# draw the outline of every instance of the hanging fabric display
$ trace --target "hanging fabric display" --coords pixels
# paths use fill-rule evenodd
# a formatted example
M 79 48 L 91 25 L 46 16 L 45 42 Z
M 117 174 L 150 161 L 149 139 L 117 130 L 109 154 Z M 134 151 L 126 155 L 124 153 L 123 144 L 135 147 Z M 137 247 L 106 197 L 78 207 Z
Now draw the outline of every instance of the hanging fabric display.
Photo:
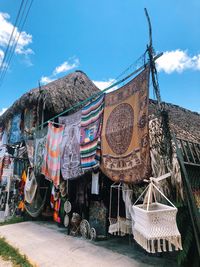
M 82 108 L 81 121 L 81 132 L 80 145 L 81 163 L 81 167 L 83 171 L 86 171 L 99 166 L 100 156 L 100 152 L 98 144 L 100 143 L 100 137 L 101 133 L 102 123 L 104 104 L 104 94 L 95 99 L 95 100 L 89 103 L 89 104 Z
M 122 191 L 123 188 L 121 182 L 120 184 L 116 184 L 114 183 L 110 188 L 110 196 L 109 215 L 109 223 L 110 223 L 108 232 L 111 234 L 123 236 L 127 234 L 132 234 L 132 231 L 131 220 L 126 218 L 126 211 L 125 204 L 123 200 Z
M 32 202 L 35 196 L 37 188 L 37 183 L 33 170 L 30 168 L 28 168 L 27 176 L 24 189 L 24 193 L 25 201 L 29 203 L 33 203 Z
M 179 231 L 177 227 L 176 220 L 177 208 L 173 204 L 159 189 L 155 184 L 157 178 L 151 178 L 151 181 L 149 185 L 140 196 L 136 201 L 132 207 L 132 214 L 131 212 L 133 223 L 133 232 L 134 238 L 138 244 L 140 244 L 147 252 L 152 253 L 160 252 L 165 251 L 172 251 L 173 249 L 178 250 L 182 250 L 181 237 Z M 160 193 L 171 206 L 164 204 L 158 203 L 156 193 Z M 137 204 L 146 191 L 147 192 L 144 198 L 143 204 Z
M 5 154 L 7 150 L 6 151 L 6 147 L 2 146 L 4 147 L 0 147 L 0 179 L 1 181 L 1 177 L 3 169 L 3 162 Z
M 22 136 L 20 127 L 21 119 L 21 114 L 16 114 L 15 116 L 14 114 L 11 124 L 11 126 L 9 139 L 9 143 L 12 144 L 18 143 L 22 141 Z
M 41 174 L 41 167 L 43 162 L 45 149 L 47 137 L 47 132 L 48 128 L 47 127 L 45 128 L 40 130 L 36 132 L 35 137 L 35 144 L 34 161 L 34 171 L 36 176 L 40 174 Z
M 102 135 L 102 163 L 101 168 L 106 175 L 114 181 L 118 181 L 130 183 L 137 183 L 150 176 L 150 162 L 149 147 L 148 124 L 148 93 L 149 73 L 149 69 L 147 68 L 127 84 L 119 89 L 106 95 L 105 98 L 105 104 L 103 124 Z
M 49 122 L 48 127 L 46 146 L 44 156 L 44 160 L 43 160 L 41 173 L 48 179 L 53 182 L 56 187 L 60 184 L 60 165 L 61 145 L 63 135 L 64 127 L 65 126 L 61 126 L 57 128 L 53 126 L 52 122 Z
M 33 137 L 33 133 L 35 129 L 36 121 L 36 117 L 35 119 L 36 113 L 35 108 L 31 109 L 25 109 L 24 112 L 24 120 L 23 124 L 24 122 L 23 132 L 23 136 L 25 140 L 32 139 Z
M 34 165 L 34 140 L 26 140 L 25 142 L 28 156 L 29 162 L 31 167 L 35 166 Z
M 81 115 L 81 111 L 79 111 L 67 117 L 60 117 L 59 119 L 59 123 L 64 124 L 65 124 L 64 132 L 61 147 L 61 170 L 62 176 L 64 180 L 75 178 L 81 175 L 83 173 L 82 172 L 80 164 L 80 129 Z
M 5 130 L 4 131 L 3 127 L 0 127 L 0 147 L 7 144 L 7 134 Z

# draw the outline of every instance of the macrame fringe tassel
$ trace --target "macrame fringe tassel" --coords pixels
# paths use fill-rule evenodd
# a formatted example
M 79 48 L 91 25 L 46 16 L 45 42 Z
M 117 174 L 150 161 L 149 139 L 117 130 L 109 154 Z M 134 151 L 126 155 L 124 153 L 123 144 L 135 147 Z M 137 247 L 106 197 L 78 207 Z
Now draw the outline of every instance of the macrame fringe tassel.
M 122 218 L 118 218 L 116 222 L 116 219 L 110 219 L 110 224 L 108 232 L 111 234 L 116 235 L 123 236 L 127 234 L 132 234 L 132 224 L 131 220 L 124 219 Z
M 155 239 L 157 238 L 152 239 L 148 239 L 141 234 L 141 233 L 136 230 L 134 230 L 134 238 L 136 242 L 148 252 L 150 253 L 163 252 L 169 251 L 173 251 L 173 248 L 174 247 L 175 250 L 182 250 L 181 236 L 173 236 L 166 238 L 161 238 Z M 167 242 L 168 244 L 168 250 L 167 247 Z M 173 247 L 171 246 L 173 245 Z

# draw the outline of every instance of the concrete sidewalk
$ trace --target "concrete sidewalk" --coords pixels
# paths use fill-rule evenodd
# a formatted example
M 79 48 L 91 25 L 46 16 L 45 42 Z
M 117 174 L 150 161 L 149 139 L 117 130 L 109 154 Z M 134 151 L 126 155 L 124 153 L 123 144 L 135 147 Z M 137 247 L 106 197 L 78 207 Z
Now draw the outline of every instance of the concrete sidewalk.
M 156 265 L 146 264 L 132 258 L 94 244 L 88 241 L 78 238 L 71 237 L 60 231 L 65 231 L 65 229 L 61 230 L 55 225 L 45 224 L 34 222 L 24 222 L 16 224 L 0 226 L 0 236 L 4 236 L 10 244 L 16 248 L 18 248 L 21 253 L 26 255 L 27 257 L 35 266 L 44 267 L 90 267 L 137 267 L 154 266 Z M 168 266 L 163 264 L 164 265 L 155 264 L 158 266 Z

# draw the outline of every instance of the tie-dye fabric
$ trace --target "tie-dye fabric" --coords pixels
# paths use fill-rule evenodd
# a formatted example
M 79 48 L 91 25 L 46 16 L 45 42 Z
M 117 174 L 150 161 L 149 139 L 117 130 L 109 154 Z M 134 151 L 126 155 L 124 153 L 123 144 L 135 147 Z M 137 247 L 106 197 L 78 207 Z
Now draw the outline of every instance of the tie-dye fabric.
M 63 136 L 64 126 L 60 126 L 59 128 L 54 127 L 52 123 L 50 122 L 49 121 L 48 129 L 46 146 L 44 156 L 44 160 L 42 166 L 42 174 L 44 174 L 47 179 L 52 181 L 54 184 L 57 188 L 60 182 L 60 166 L 61 146 L 62 138 Z

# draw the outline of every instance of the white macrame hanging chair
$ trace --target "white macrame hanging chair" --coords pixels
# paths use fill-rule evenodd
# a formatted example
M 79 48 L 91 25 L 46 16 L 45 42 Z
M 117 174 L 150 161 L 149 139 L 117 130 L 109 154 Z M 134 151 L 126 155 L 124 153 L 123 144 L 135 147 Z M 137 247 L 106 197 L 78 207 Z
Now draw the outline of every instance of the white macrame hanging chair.
M 127 234 L 132 234 L 131 219 L 126 218 L 124 217 L 120 217 L 120 191 L 132 192 L 132 190 L 130 189 L 124 189 L 122 184 L 121 183 L 119 184 L 113 183 L 110 188 L 110 196 L 109 215 L 109 223 L 110 223 L 108 231 L 111 234 L 116 235 L 123 236 Z M 116 190 L 117 190 L 117 202 L 116 204 L 117 214 L 116 218 L 113 218 L 112 215 L 112 201 L 114 201 L 113 198 L 113 191 Z
M 159 189 L 155 184 L 157 182 L 170 176 L 170 173 L 162 176 L 158 178 L 150 178 L 150 183 L 136 201 L 132 207 L 131 215 L 133 222 L 133 226 L 132 224 L 134 238 L 138 244 L 142 246 L 147 252 L 152 253 L 169 251 L 176 250 L 182 250 L 181 236 L 177 226 L 176 221 L 177 208 L 173 204 Z M 156 193 L 161 194 L 164 198 L 170 205 L 162 204 L 157 201 Z M 144 196 L 143 204 L 137 204 L 140 199 Z

